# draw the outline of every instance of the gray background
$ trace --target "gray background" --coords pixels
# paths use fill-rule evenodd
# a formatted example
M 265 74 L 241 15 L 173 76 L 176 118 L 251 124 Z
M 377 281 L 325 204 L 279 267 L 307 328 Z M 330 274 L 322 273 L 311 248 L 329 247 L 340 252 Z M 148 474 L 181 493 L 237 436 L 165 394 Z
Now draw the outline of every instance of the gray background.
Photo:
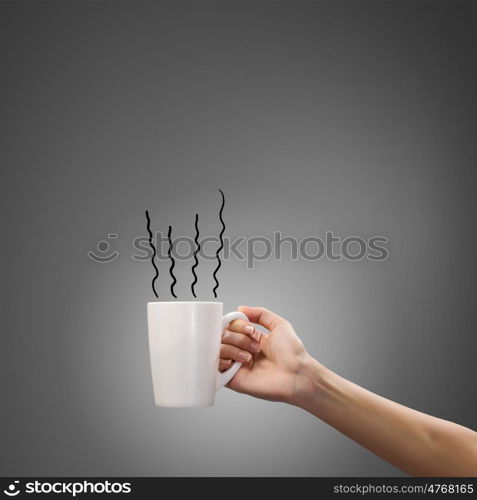
M 293 262 L 286 254 L 281 261 L 260 262 L 253 271 L 237 259 L 226 262 L 220 272 L 220 297 L 229 311 L 241 304 L 268 306 L 290 320 L 312 354 L 331 369 L 373 391 L 427 413 L 476 428 L 475 397 L 476 307 L 475 215 L 476 103 L 476 2 L 452 1 L 363 1 L 254 1 L 196 1 L 138 2 L 1 2 L 2 62 L 2 281 L 0 474 L 5 475 L 400 475 L 398 471 L 300 409 L 258 400 L 224 390 L 218 394 L 214 408 L 182 410 L 154 408 L 146 339 L 145 302 L 152 300 L 150 264 L 132 261 L 132 238 L 145 233 L 144 209 L 149 208 L 156 230 L 172 224 L 176 233 L 193 234 L 193 214 L 200 210 L 203 233 L 218 234 L 218 186 L 227 193 L 225 216 L 228 236 L 271 235 L 275 230 L 300 238 L 332 231 L 340 236 L 381 234 L 389 238 L 390 258 L 384 262 Z M 111 264 L 95 264 L 85 254 L 112 231 L 119 235 L 113 246 L 121 255 Z M 212 300 L 212 263 L 200 266 L 200 299 Z M 179 266 L 179 297 L 190 300 L 190 265 Z M 159 288 L 163 299 L 169 299 L 167 266 L 164 261 Z

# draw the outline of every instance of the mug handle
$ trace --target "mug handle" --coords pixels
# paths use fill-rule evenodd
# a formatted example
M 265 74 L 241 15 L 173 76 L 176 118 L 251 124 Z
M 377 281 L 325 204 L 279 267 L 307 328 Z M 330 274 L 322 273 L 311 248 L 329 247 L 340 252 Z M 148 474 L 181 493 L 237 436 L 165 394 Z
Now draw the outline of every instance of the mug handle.
M 238 371 L 242 365 L 242 363 L 236 361 L 231 367 L 222 373 L 218 372 L 217 380 L 216 385 L 216 391 L 225 386 L 235 375 Z M 231 322 L 237 319 L 242 319 L 246 321 L 249 321 L 248 317 L 242 312 L 235 311 L 227 314 L 222 318 L 222 329 L 226 328 Z

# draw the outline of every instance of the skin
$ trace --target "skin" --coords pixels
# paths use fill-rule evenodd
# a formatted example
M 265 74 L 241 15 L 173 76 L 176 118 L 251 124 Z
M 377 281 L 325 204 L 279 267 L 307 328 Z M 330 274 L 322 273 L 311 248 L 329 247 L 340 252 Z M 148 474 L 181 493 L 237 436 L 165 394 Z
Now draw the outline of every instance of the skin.
M 245 363 L 228 385 L 232 390 L 266 400 L 284 402 L 301 408 L 311 413 L 378 456 L 410 475 L 433 477 L 477 477 L 477 433 L 460 425 L 422 413 L 379 396 L 341 377 L 325 367 L 309 355 L 290 323 L 274 313 L 261 307 L 242 306 L 238 309 L 246 314 L 250 321 L 237 320 L 231 323 L 224 333 L 222 340 L 219 370 L 226 370 L 235 359 Z M 269 333 L 263 333 L 253 325 L 258 324 L 267 329 Z

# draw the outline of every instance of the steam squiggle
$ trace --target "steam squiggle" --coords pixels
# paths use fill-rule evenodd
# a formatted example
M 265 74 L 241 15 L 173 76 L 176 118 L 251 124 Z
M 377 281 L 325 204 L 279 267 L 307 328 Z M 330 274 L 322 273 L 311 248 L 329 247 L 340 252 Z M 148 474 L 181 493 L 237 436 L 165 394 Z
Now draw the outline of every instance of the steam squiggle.
M 174 298 L 178 298 L 177 297 L 174 292 L 174 287 L 177 282 L 175 275 L 173 274 L 173 270 L 175 265 L 175 261 L 172 255 L 172 246 L 171 233 L 172 229 L 169 225 L 168 232 L 168 239 L 169 243 L 168 256 L 171 261 L 171 265 L 169 270 L 170 274 L 173 279 L 173 282 L 171 283 L 170 290 Z
M 155 288 L 155 282 L 157 279 L 159 275 L 159 271 L 156 265 L 154 260 L 156 256 L 156 249 L 153 242 L 153 234 L 150 228 L 150 220 L 149 213 L 146 209 L 145 215 L 146 213 L 147 225 L 147 229 L 149 236 L 149 243 L 153 252 L 153 254 L 151 258 L 151 262 L 155 270 L 155 275 L 152 281 L 152 289 L 157 299 L 158 295 Z
M 196 298 L 195 287 L 196 283 L 198 282 L 198 278 L 196 273 L 195 270 L 198 266 L 198 260 L 197 255 L 200 250 L 200 244 L 198 238 L 199 238 L 198 217 L 198 212 L 195 217 L 195 227 L 196 233 L 195 238 L 194 240 L 196 245 L 196 249 L 194 253 L 194 258 L 195 262 L 193 266 L 192 267 L 192 273 L 194 277 L 194 281 L 191 285 L 191 290 L 194 297 Z
M 219 188 L 222 198 L 222 204 L 219 211 L 219 218 L 222 224 L 222 229 L 219 235 L 220 241 L 220 245 L 216 252 L 216 256 L 218 264 L 213 274 L 214 279 L 216 284 L 213 289 L 214 297 L 217 298 L 216 290 L 218 289 L 219 285 L 216 275 L 221 266 L 220 252 L 221 252 L 224 246 L 223 239 L 223 235 L 225 231 L 226 227 L 223 220 L 222 216 L 223 210 L 225 203 L 225 199 L 223 191 Z

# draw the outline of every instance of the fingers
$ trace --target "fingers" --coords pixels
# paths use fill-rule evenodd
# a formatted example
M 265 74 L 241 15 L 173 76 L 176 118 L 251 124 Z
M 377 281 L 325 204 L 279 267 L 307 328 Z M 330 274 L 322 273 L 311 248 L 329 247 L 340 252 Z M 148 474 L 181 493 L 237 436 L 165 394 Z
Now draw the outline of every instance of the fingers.
M 260 350 L 260 344 L 250 337 L 241 333 L 238 333 L 230 331 L 226 331 L 222 339 L 222 343 L 235 346 L 240 349 L 245 350 L 252 353 L 258 353 Z
M 220 354 L 220 358 L 224 360 L 230 360 L 239 361 L 245 363 L 251 361 L 252 357 L 251 353 L 237 347 L 233 345 L 227 344 L 221 344 Z
M 270 330 L 280 325 L 280 324 L 287 323 L 285 319 L 272 312 L 265 308 L 261 307 L 240 306 L 238 309 L 242 312 L 249 318 L 250 322 L 256 323 L 261 325 Z
M 259 342 L 261 334 L 261 332 L 255 328 L 255 326 L 250 322 L 239 319 L 232 321 L 229 325 L 227 329 L 230 331 L 236 332 L 251 337 L 254 341 Z
M 261 332 L 254 327 L 251 323 L 243 320 L 236 320 L 231 322 L 228 328 L 224 333 L 221 346 L 220 357 L 219 370 L 223 371 L 227 369 L 232 365 L 233 361 L 239 361 L 243 363 L 249 363 L 253 358 L 252 354 L 257 354 L 260 350 L 260 342 Z
M 232 366 L 233 362 L 231 359 L 220 359 L 219 362 L 219 369 L 220 371 L 224 371 Z

